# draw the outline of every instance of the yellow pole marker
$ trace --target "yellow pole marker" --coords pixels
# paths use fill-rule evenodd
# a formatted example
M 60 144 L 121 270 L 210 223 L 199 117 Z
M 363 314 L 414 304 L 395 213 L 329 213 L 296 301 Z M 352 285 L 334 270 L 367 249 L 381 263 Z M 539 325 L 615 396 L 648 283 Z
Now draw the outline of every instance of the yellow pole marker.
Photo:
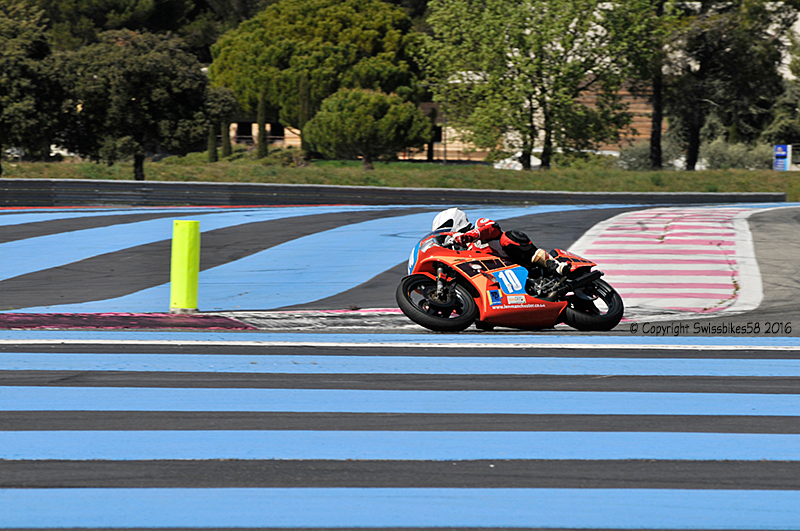
M 173 227 L 172 249 L 171 256 L 171 290 L 170 313 L 194 313 L 198 311 L 197 306 L 200 247 L 200 238 L 199 221 L 175 220 Z

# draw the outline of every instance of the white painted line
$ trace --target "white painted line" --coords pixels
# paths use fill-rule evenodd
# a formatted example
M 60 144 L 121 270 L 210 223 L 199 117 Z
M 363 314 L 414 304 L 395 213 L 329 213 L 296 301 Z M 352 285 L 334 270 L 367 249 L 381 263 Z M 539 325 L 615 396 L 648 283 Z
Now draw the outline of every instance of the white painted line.
M 271 341 L 171 340 L 105 340 L 89 339 L 85 340 L 75 339 L 23 339 L 21 340 L 0 340 L 0 345 L 67 345 L 168 346 L 180 345 L 193 346 L 208 346 L 299 347 L 352 348 L 426 348 L 449 349 L 535 349 L 539 351 L 550 349 L 625 350 L 670 350 L 715 351 L 800 351 L 800 345 L 756 345 L 734 344 L 730 345 L 716 344 L 653 344 L 631 343 L 604 344 L 588 343 L 488 343 L 448 342 L 444 343 L 415 341 L 403 342 L 384 342 L 376 341 L 354 342 L 319 341 Z

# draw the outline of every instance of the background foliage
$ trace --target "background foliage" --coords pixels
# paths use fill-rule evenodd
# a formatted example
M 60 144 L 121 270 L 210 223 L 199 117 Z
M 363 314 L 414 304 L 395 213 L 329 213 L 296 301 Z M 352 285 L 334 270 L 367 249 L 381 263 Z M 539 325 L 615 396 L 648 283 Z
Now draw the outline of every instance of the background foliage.
M 373 169 L 372 162 L 381 158 L 396 158 L 398 153 L 407 148 L 421 148 L 431 137 L 431 123 L 413 103 L 405 102 L 397 95 L 387 95 L 381 92 L 358 89 L 342 89 L 325 100 L 319 113 L 308 123 L 304 134 L 308 134 L 308 141 L 312 149 L 332 158 L 354 159 L 361 156 L 365 169 Z
M 60 144 L 78 154 L 112 163 L 125 155 L 134 157 L 134 178 L 144 180 L 143 162 L 146 152 L 153 152 L 161 148 L 172 152 L 185 153 L 195 144 L 205 139 L 207 120 L 203 113 L 207 81 L 196 58 L 182 50 L 182 42 L 174 37 L 120 30 L 101 34 L 100 41 L 61 58 L 60 68 L 65 74 L 61 78 L 67 97 L 64 102 L 64 112 L 68 117 L 64 125 Z
M 413 31 L 411 19 L 400 9 L 378 0 L 285 0 L 266 9 L 221 37 L 212 49 L 214 60 L 209 70 L 213 84 L 232 88 L 245 110 L 257 113 L 260 133 L 269 116 L 287 126 L 301 130 L 318 111 L 324 100 L 341 88 L 361 88 L 397 94 L 406 99 L 415 99 L 418 69 L 412 55 L 420 37 Z M 260 156 L 266 156 L 265 146 L 260 146 Z
M 587 151 L 604 142 L 612 142 L 629 117 L 616 89 L 627 88 L 653 100 L 655 133 L 649 149 L 649 168 L 659 168 L 663 157 L 691 169 L 705 165 L 738 166 L 742 157 L 761 160 L 766 143 L 800 143 L 799 51 L 790 31 L 800 8 L 800 0 L 777 2 L 765 0 L 637 0 L 602 2 L 598 0 L 392 0 L 0 0 L 0 154 L 48 161 L 52 145 L 66 146 L 85 156 L 110 162 L 133 156 L 137 178 L 143 178 L 142 157 L 207 149 L 211 158 L 215 131 L 223 132 L 236 110 L 230 95 L 263 126 L 267 120 L 302 130 L 338 89 L 365 89 L 395 95 L 408 102 L 436 98 L 447 110 L 450 125 L 458 125 L 465 139 L 500 154 L 520 152 L 525 165 L 534 151 L 547 168 L 577 154 L 587 160 Z M 200 66 L 208 66 L 215 90 L 208 90 Z M 669 128 L 668 139 L 660 140 L 661 109 Z M 780 65 L 788 63 L 795 77 L 784 75 Z

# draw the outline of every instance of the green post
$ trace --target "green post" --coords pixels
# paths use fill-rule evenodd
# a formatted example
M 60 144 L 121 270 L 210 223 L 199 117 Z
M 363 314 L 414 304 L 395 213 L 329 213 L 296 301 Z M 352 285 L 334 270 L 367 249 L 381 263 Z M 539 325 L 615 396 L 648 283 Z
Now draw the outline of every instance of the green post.
M 192 313 L 197 312 L 197 303 L 200 245 L 200 238 L 199 221 L 174 220 L 171 259 L 171 290 L 170 313 Z

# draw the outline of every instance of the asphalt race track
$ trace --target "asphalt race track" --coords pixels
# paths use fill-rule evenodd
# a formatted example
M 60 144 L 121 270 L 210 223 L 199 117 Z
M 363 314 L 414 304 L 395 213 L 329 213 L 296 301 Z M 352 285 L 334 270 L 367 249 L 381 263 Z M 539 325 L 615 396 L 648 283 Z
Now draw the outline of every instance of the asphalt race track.
M 608 334 L 577 333 L 561 325 L 553 330 L 432 334 L 397 314 L 393 294 L 411 247 L 440 206 L 133 209 L 53 209 L 0 212 L 0 451 L 0 527 L 8 529 L 94 528 L 171 529 L 297 528 L 422 529 L 800 529 L 800 320 L 796 303 L 800 250 L 800 210 L 797 205 L 753 205 L 711 207 L 618 205 L 491 207 L 470 210 L 471 220 L 483 213 L 526 232 L 543 248 L 589 245 L 602 250 L 607 234 L 635 218 L 649 236 L 653 220 L 669 219 L 674 228 L 655 242 L 626 235 L 616 240 L 628 254 L 621 266 L 609 254 L 608 277 L 621 279 L 633 315 Z M 169 239 L 172 219 L 200 219 L 202 231 L 200 316 L 168 316 Z M 710 282 L 688 274 L 694 260 L 703 263 Z M 759 332 L 722 330 L 759 322 Z M 663 280 L 651 272 L 662 265 Z

